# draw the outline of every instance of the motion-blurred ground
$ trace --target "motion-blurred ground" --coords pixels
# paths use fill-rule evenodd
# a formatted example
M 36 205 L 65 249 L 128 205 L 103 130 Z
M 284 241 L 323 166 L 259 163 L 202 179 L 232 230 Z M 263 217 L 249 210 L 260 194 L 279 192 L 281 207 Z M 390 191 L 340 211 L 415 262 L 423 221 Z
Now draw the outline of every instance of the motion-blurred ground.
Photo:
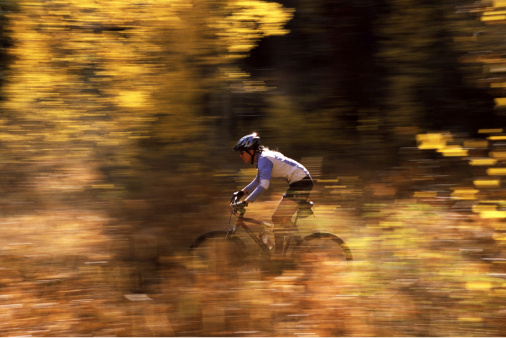
M 355 261 L 350 269 L 336 271 L 335 267 L 322 265 L 314 269 L 288 270 L 280 274 L 265 273 L 254 262 L 238 270 L 220 274 L 198 274 L 189 267 L 186 248 L 197 235 L 210 230 L 225 229 L 229 220 L 227 205 L 230 190 L 217 193 L 207 204 L 185 205 L 175 197 L 153 194 L 148 199 L 123 201 L 115 213 L 104 213 L 97 205 L 56 202 L 46 209 L 40 202 L 21 206 L 11 205 L 15 199 L 4 201 L 4 208 L 17 208 L 18 212 L 2 217 L 0 284 L 0 335 L 65 336 L 371 336 L 495 336 L 504 334 L 505 301 L 506 293 L 502 219 L 480 217 L 470 207 L 478 201 L 455 198 L 455 188 L 469 181 L 458 159 L 439 158 L 411 161 L 400 167 L 384 172 L 359 171 L 351 166 L 336 173 L 329 169 L 320 172 L 314 195 L 316 218 L 301 221 L 300 229 L 303 233 L 321 230 L 337 233 L 345 239 L 353 250 Z M 268 220 L 283 187 L 275 184 L 264 202 L 255 203 L 247 213 L 251 217 Z M 455 172 L 453 176 L 439 175 L 442 171 Z M 239 176 L 218 178 L 224 182 Z

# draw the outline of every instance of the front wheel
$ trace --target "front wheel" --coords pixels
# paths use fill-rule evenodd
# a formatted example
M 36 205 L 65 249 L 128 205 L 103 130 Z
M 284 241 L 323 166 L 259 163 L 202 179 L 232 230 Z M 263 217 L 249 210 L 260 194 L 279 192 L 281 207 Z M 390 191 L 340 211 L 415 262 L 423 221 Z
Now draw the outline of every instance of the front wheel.
M 228 271 L 232 271 L 239 267 L 244 263 L 245 249 L 245 244 L 240 238 L 233 236 L 227 238 L 227 231 L 212 231 L 202 235 L 193 241 L 189 249 L 192 267 L 195 270 L 218 273 L 224 273 Z
M 292 256 L 297 263 L 296 264 L 300 267 L 310 268 L 338 270 L 346 268 L 348 263 L 353 260 L 352 252 L 344 240 L 334 234 L 328 233 L 314 233 L 303 238 L 303 241 L 296 246 L 293 251 Z

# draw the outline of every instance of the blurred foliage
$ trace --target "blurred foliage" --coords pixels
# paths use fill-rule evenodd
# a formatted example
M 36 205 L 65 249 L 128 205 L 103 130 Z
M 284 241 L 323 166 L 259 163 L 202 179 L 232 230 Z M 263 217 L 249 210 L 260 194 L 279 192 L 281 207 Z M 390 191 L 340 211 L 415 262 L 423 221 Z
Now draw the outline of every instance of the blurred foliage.
M 0 86 L 2 86 L 6 80 L 6 75 L 5 73 L 12 59 L 9 55 L 8 51 L 12 44 L 12 40 L 7 33 L 9 29 L 7 16 L 5 14 L 9 12 L 17 11 L 16 1 L 2 1 L 0 4 L 0 28 L 3 33 L 0 36 Z
M 504 127 L 504 1 L 310 0 L 269 2 L 258 0 L 151 0 L 133 1 L 43 0 L 0 1 L 0 179 L 0 220 L 4 235 L 0 241 L 0 334 L 43 336 L 298 336 L 504 336 L 506 216 Z M 348 242 L 356 259 L 350 269 L 338 270 L 326 264 L 284 271 L 276 276 L 265 272 L 257 261 L 248 261 L 244 268 L 222 274 L 199 274 L 191 269 L 185 249 L 199 233 L 224 228 L 231 219 L 227 207 L 229 193 L 246 185 L 255 175 L 255 167 L 244 167 L 232 148 L 239 136 L 257 130 L 264 144 L 298 160 L 310 169 L 316 181 L 314 194 L 316 218 L 301 221 L 300 232 L 327 231 L 337 233 Z M 251 217 L 268 220 L 285 186 L 274 182 L 267 194 L 247 212 Z
M 285 33 L 281 26 L 290 18 L 291 12 L 277 4 L 258 1 L 204 2 L 197 4 L 183 1 L 165 2 L 155 1 L 143 3 L 127 1 L 113 1 L 103 7 L 88 1 L 18 2 L 19 11 L 9 11 L 4 17 L 9 21 L 8 38 L 14 42 L 8 53 L 16 60 L 7 73 L 9 80 L 3 91 L 6 100 L 2 107 L 2 162 L 12 170 L 28 175 L 41 173 L 39 167 L 35 172 L 19 168 L 28 163 L 45 166 L 53 170 L 80 162 L 83 171 L 99 171 L 91 175 L 107 181 L 100 187 L 108 187 L 105 200 L 124 198 L 124 189 L 132 189 L 141 180 L 138 176 L 145 167 L 142 159 L 159 158 L 176 152 L 186 157 L 202 157 L 207 147 L 197 147 L 213 118 L 204 114 L 204 99 L 214 88 L 250 86 L 247 74 L 235 67 L 235 59 L 242 57 L 261 37 Z M 149 153 L 150 147 L 159 151 Z

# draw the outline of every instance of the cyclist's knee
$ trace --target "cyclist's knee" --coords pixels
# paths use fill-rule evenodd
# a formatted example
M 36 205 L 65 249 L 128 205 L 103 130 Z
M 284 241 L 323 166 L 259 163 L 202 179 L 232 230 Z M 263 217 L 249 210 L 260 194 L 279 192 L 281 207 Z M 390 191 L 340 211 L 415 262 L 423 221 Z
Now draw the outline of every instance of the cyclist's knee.
M 275 225 L 286 227 L 291 227 L 293 226 L 293 222 L 291 221 L 291 217 L 280 215 L 276 215 L 275 213 L 272 217 L 272 223 Z
M 272 223 L 276 225 L 279 225 L 283 223 L 283 216 L 274 214 L 271 219 L 272 219 Z

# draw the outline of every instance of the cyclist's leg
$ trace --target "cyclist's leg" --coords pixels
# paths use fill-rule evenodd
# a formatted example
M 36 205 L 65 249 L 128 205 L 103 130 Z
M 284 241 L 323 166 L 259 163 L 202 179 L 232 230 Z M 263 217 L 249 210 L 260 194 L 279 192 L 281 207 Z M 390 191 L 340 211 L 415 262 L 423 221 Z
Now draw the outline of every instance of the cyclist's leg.
M 298 236 L 298 231 L 295 225 L 291 220 L 293 216 L 300 207 L 300 203 L 307 201 L 313 187 L 312 179 L 309 176 L 301 180 L 291 184 L 289 188 L 283 196 L 279 204 L 272 217 L 274 228 L 276 251 L 277 254 L 282 252 L 284 239 L 285 236 Z
M 283 249 L 283 245 L 285 236 L 289 236 L 294 234 L 294 232 L 297 232 L 297 228 L 291 220 L 291 219 L 299 207 L 298 203 L 292 199 L 283 197 L 279 203 L 272 217 L 272 221 L 274 225 L 275 253 L 277 254 L 281 254 Z

